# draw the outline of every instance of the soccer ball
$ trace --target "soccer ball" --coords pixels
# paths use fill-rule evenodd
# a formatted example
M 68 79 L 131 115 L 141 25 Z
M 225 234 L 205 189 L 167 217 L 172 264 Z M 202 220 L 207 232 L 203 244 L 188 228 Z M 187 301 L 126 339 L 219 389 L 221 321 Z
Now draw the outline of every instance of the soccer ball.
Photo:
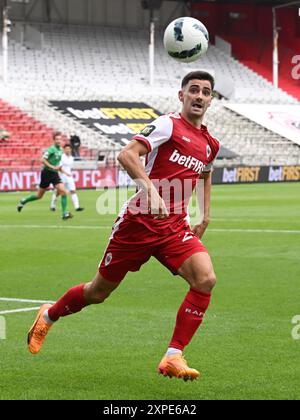
M 189 63 L 195 61 L 205 54 L 208 48 L 209 36 L 207 29 L 199 20 L 189 17 L 183 17 L 173 20 L 167 27 L 165 31 L 163 40 L 165 49 L 171 57 L 181 62 Z

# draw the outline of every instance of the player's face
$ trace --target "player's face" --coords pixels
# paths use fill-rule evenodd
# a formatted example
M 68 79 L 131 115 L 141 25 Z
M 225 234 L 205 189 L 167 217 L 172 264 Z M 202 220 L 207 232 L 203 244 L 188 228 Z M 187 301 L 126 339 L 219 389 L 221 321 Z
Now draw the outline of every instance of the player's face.
M 71 148 L 69 147 L 65 147 L 64 149 L 64 153 L 68 156 L 71 156 Z
M 179 93 L 179 98 L 183 105 L 182 112 L 186 115 L 191 118 L 202 118 L 207 110 L 211 103 L 212 97 L 212 89 L 210 81 L 206 80 L 191 80 Z
M 62 143 L 62 136 L 59 135 L 54 138 L 54 143 L 57 147 L 61 147 Z

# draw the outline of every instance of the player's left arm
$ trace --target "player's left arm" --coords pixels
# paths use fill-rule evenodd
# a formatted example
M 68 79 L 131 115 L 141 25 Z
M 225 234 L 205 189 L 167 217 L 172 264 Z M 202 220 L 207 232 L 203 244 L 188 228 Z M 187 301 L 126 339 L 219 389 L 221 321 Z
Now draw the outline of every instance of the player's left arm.
M 200 240 L 203 236 L 209 224 L 210 220 L 210 212 L 211 194 L 212 176 L 212 172 L 210 171 L 208 172 L 204 172 L 202 175 L 201 179 L 203 179 L 204 185 L 203 191 L 204 209 L 204 214 L 202 222 L 197 224 L 193 227 L 193 231 Z
M 204 201 L 203 206 L 200 205 L 203 204 L 199 202 L 199 206 L 203 207 L 204 214 L 202 221 L 194 226 L 193 230 L 196 236 L 200 239 L 202 238 L 210 222 L 210 213 L 211 195 L 212 179 L 212 175 L 213 165 L 216 159 L 220 149 L 220 143 L 216 138 L 211 137 L 209 145 L 211 149 L 211 155 L 210 162 L 206 165 L 204 170 L 202 173 L 201 178 L 204 184 L 202 196 L 199 200 Z

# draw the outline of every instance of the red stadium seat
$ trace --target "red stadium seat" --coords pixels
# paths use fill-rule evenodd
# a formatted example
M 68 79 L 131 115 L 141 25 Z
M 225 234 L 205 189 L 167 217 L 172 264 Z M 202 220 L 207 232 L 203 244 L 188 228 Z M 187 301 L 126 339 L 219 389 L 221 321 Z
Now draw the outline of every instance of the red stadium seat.
M 52 144 L 52 137 L 54 130 L 41 122 L 24 113 L 17 108 L 0 99 L 0 114 L 1 128 L 9 132 L 10 136 L 5 143 L 0 143 L 0 171 L 5 168 L 24 169 L 40 168 L 40 159 L 44 150 Z M 89 149 L 81 148 L 82 156 L 88 156 L 90 153 Z M 68 140 L 67 136 L 63 135 L 64 143 Z

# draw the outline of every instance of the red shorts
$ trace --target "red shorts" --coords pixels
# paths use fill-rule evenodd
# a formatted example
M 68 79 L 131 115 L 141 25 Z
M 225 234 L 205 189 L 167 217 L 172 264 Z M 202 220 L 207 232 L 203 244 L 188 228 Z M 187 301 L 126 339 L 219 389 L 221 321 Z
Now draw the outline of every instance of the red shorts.
M 107 280 L 115 282 L 121 282 L 126 275 L 128 271 L 132 272 L 136 271 L 153 256 L 171 271 L 174 275 L 178 274 L 178 270 L 187 258 L 194 254 L 201 252 L 208 252 L 204 246 L 187 225 L 182 228 L 179 232 L 171 232 L 167 235 L 160 235 L 149 230 L 143 224 L 125 220 L 120 224 L 118 229 L 112 236 L 99 267 L 100 274 Z

